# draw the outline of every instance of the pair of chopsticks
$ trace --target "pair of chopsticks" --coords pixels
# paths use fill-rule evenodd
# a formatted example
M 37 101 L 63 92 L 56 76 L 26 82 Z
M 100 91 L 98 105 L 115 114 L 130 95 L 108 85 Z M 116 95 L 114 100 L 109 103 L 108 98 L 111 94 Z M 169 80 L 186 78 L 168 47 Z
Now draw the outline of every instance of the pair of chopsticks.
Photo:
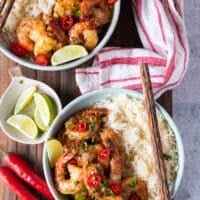
M 0 5 L 0 31 L 1 31 L 6 21 L 11 10 L 15 0 L 1 0 Z
M 148 123 L 149 129 L 151 136 L 151 140 L 153 149 L 155 166 L 155 170 L 158 180 L 158 181 L 160 200 L 170 200 L 170 192 L 169 192 L 165 165 L 163 155 L 161 140 L 158 125 L 154 100 L 153 95 L 151 82 L 149 72 L 148 65 L 142 62 L 139 63 L 140 68 L 140 72 L 142 80 L 142 84 L 144 99 L 146 109 L 148 117 Z

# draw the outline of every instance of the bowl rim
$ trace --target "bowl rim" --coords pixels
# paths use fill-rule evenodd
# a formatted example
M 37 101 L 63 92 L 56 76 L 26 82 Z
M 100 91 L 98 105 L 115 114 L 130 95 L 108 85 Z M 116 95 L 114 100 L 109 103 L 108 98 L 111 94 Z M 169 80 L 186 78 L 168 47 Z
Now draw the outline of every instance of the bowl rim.
M 56 134 L 54 129 L 56 129 L 56 125 L 58 122 L 59 118 L 60 118 L 64 117 L 67 112 L 67 111 L 72 109 L 81 102 L 85 100 L 88 101 L 88 99 L 96 98 L 95 97 L 96 95 L 103 96 L 105 99 L 105 94 L 127 94 L 132 96 L 136 98 L 143 99 L 143 95 L 137 91 L 129 90 L 130 89 L 116 88 L 104 88 L 102 89 L 96 90 L 82 95 L 76 98 L 64 107 L 59 116 L 53 123 L 49 131 L 47 139 L 44 144 L 43 149 L 43 167 L 45 178 L 49 187 L 53 194 L 56 199 L 62 199 L 62 197 L 57 197 L 58 192 L 56 190 L 54 186 L 52 189 L 52 184 L 49 179 L 48 170 L 50 169 L 48 161 L 47 153 L 46 148 L 46 141 L 50 138 L 51 138 Z M 178 129 L 175 123 L 171 117 L 167 112 L 160 104 L 156 102 L 156 105 L 157 109 L 161 112 L 168 122 L 169 125 L 172 129 L 176 139 L 177 144 L 178 162 L 178 168 L 172 190 L 171 191 L 171 197 L 173 198 L 177 192 L 180 186 L 183 175 L 185 158 L 184 155 L 184 150 L 182 141 L 179 130 Z M 93 100 L 89 100 L 88 105 L 93 102 L 91 101 Z M 97 100 L 94 100 L 93 103 L 97 102 Z M 104 98 L 100 98 L 98 99 L 102 99 Z
M 88 55 L 73 61 L 56 66 L 49 65 L 44 67 L 42 67 L 38 65 L 24 59 L 16 56 L 0 43 L 0 51 L 9 58 L 17 63 L 25 67 L 32 69 L 44 71 L 58 71 L 65 70 L 78 67 L 80 65 L 86 62 L 96 55 L 107 43 L 111 37 L 117 25 L 120 13 L 120 10 L 121 0 L 119 0 L 115 3 L 113 11 L 113 16 L 109 26 L 103 38 L 98 44 L 92 51 L 88 53 Z

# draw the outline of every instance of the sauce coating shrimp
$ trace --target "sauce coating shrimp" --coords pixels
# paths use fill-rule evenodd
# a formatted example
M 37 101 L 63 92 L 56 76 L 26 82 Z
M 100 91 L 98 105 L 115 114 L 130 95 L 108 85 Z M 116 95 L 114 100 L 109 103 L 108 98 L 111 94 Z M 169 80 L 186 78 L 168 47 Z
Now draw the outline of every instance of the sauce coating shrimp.
M 131 185 L 133 182 L 133 177 L 131 177 L 124 179 L 122 182 L 123 194 L 122 194 L 124 199 L 128 199 L 131 195 L 132 194 L 136 193 L 141 199 L 142 200 L 148 200 L 148 192 L 147 187 L 145 183 L 145 182 L 138 178 L 137 179 L 135 182 L 135 186 L 133 187 L 131 187 Z
M 60 156 L 57 160 L 55 164 L 54 172 L 55 180 L 55 185 L 58 191 L 62 193 L 63 194 L 75 194 L 79 192 L 82 189 L 83 185 L 83 169 L 79 167 L 68 163 L 74 156 L 74 154 L 64 153 L 64 154 Z M 65 177 L 70 177 L 68 178 Z
M 79 0 L 57 0 L 55 4 L 55 6 L 53 12 L 53 16 L 57 18 L 60 17 L 67 16 L 65 15 L 73 16 L 74 14 L 74 9 L 80 10 L 79 9 Z
M 101 124 L 101 118 L 107 113 L 101 113 L 102 111 L 100 108 L 99 113 L 98 115 L 98 110 L 94 111 L 97 113 L 94 113 L 88 109 L 86 111 L 80 112 L 76 114 L 68 120 L 65 123 L 66 132 L 65 133 L 67 136 L 69 140 L 77 140 L 81 141 L 93 138 L 95 136 L 99 129 Z M 77 128 L 77 126 L 80 126 L 80 128 Z
M 115 184 L 119 184 L 121 183 L 122 173 L 122 164 L 121 157 L 118 150 L 119 142 L 117 138 L 117 136 L 111 128 L 103 128 L 100 132 L 100 136 L 105 147 L 110 149 L 111 150 L 110 167 L 109 183 L 110 185 Z
M 95 20 L 96 23 L 95 23 L 97 27 L 105 24 L 109 22 L 111 17 L 111 10 L 108 4 L 107 0 L 83 0 L 80 5 L 80 20 L 86 20 L 86 21 L 91 19 Z
M 51 50 L 56 49 L 57 45 L 57 41 L 51 38 L 47 35 L 45 24 L 38 18 L 34 17 L 27 17 L 29 18 L 24 18 L 19 24 L 16 31 L 19 44 L 23 46 L 26 49 L 31 52 L 34 52 L 34 55 L 37 55 L 41 53 L 44 54 L 48 54 Z
M 93 23 L 92 23 L 88 21 L 82 21 L 84 22 L 75 23 L 77 24 L 73 25 L 69 32 L 69 42 L 72 44 L 81 44 L 85 46 L 86 48 L 90 50 L 94 48 L 97 44 L 99 40 L 98 37 L 97 30 L 93 28 Z

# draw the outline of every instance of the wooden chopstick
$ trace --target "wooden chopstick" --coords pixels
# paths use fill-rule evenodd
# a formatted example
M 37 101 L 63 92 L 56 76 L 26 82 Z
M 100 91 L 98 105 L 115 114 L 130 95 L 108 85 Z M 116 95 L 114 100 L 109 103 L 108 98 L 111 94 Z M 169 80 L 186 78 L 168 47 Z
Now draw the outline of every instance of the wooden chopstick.
M 158 181 L 160 200 L 170 200 L 170 193 L 168 187 L 166 172 L 166 171 L 163 154 L 161 140 L 159 131 L 157 118 L 156 113 L 155 104 L 153 96 L 152 87 L 149 72 L 148 65 L 141 62 L 139 63 L 140 68 L 140 72 L 142 80 L 142 84 L 144 99 L 146 109 L 148 117 L 148 121 L 149 129 L 151 136 L 151 140 L 153 149 L 155 166 L 155 170 L 158 180 Z
M 15 0 L 2 0 L 0 9 L 0 32 L 1 30 L 2 29 L 4 25 L 11 10 Z

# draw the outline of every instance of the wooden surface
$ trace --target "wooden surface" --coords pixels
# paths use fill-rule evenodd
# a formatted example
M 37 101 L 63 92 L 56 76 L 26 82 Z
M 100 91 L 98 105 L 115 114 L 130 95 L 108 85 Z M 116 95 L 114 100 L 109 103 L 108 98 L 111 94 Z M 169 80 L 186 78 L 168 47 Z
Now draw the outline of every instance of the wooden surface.
M 33 70 L 23 67 L 22 66 L 22 71 L 25 76 L 42 81 L 50 85 L 57 93 L 61 99 L 64 107 L 69 101 L 80 95 L 79 89 L 77 87 L 75 81 L 74 73 L 74 69 L 58 72 L 45 72 Z M 109 46 L 134 47 L 142 47 L 138 37 L 130 4 L 130 1 L 123 1 L 121 9 L 120 18 L 116 30 L 113 35 L 108 44 Z M 11 140 L 5 135 L 0 128 L 0 147 L 7 151 L 11 151 L 16 152 L 23 156 L 38 170 L 42 173 L 42 151 L 43 145 L 26 145 L 17 143 Z M 17 64 L 13 62 L 0 53 L 0 97 L 10 83 L 10 78 L 8 75 L 8 68 Z M 171 115 L 172 112 L 172 94 L 170 90 L 164 94 L 158 101 Z M 18 199 L 14 193 L 8 189 L 5 185 L 0 182 L 0 199 L 5 200 L 14 200 Z M 0 165 L 3 165 L 2 159 L 0 159 Z M 89 62 L 85 64 L 86 67 L 89 63 Z

